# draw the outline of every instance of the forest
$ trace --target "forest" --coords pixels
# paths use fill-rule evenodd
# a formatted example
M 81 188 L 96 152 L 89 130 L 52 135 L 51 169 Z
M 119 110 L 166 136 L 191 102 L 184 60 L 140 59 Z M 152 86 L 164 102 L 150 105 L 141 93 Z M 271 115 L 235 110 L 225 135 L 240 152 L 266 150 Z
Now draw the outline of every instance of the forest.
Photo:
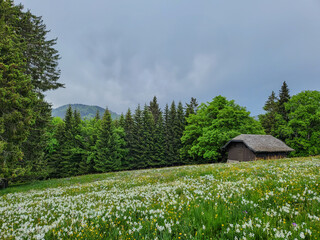
M 94 173 L 183 165 L 221 162 L 225 161 L 225 154 L 220 148 L 230 139 L 240 134 L 270 134 L 280 139 L 295 150 L 290 156 L 307 156 L 320 154 L 320 91 L 303 91 L 291 97 L 288 84 L 284 81 L 278 94 L 272 91 L 263 108 L 265 113 L 255 119 L 246 108 L 222 96 L 213 97 L 212 101 L 198 105 L 197 101 L 194 97 L 185 105 L 180 102 L 168 104 L 161 110 L 155 96 L 149 104 L 139 105 L 134 110 L 130 109 L 117 120 L 112 120 L 108 108 L 101 117 L 98 112 L 94 118 L 82 120 L 79 112 L 69 107 L 63 119 L 58 117 L 51 118 L 51 105 L 45 100 L 45 92 L 64 87 L 59 81 L 60 71 L 58 67 L 60 56 L 55 47 L 57 39 L 47 39 L 48 31 L 41 17 L 35 16 L 29 11 L 23 11 L 23 5 L 14 5 L 13 0 L 0 1 L 0 179 L 6 179 L 11 183 L 20 183 L 51 178 L 57 178 Z

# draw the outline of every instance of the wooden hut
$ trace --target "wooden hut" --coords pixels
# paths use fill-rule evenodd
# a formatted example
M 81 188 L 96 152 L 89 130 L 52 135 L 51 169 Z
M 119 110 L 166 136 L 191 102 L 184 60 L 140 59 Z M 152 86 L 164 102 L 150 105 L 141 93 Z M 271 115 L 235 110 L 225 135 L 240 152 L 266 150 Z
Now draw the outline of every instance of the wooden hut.
M 237 161 L 252 161 L 258 159 L 272 159 L 285 158 L 289 152 L 294 151 L 294 149 L 290 148 L 284 143 L 280 140 L 270 135 L 260 135 L 246 134 L 242 134 L 230 140 L 223 148 L 228 152 L 228 162 Z

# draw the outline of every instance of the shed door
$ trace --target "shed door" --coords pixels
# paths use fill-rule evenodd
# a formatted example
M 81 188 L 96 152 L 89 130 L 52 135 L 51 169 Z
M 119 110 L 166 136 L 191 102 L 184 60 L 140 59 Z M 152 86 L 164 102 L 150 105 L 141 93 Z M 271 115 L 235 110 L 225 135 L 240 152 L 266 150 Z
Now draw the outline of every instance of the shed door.
M 244 159 L 244 153 L 245 155 L 244 151 L 245 153 L 244 149 L 245 150 L 242 144 L 240 146 L 240 143 L 237 147 L 236 151 L 237 153 L 237 160 L 239 161 L 243 161 Z

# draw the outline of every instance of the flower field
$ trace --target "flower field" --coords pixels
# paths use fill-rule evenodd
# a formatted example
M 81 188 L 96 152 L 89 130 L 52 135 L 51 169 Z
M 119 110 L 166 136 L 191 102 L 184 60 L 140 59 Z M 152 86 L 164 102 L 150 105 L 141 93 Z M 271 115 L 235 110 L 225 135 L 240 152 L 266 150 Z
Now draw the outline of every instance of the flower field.
M 235 164 L 217 164 L 177 167 L 93 175 L 41 182 L 33 188 L 26 188 L 26 186 L 12 187 L 12 193 L 0 190 L 0 239 L 195 239 L 320 239 L 320 157 L 263 161 Z

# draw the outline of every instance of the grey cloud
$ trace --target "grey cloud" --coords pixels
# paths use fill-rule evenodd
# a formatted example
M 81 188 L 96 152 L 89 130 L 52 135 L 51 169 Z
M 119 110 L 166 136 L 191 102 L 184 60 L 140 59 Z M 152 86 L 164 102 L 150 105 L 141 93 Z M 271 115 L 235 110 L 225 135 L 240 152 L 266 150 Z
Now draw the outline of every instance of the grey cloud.
M 62 57 L 60 65 L 62 71 L 61 82 L 65 82 L 67 88 L 48 93 L 47 99 L 56 106 L 75 102 L 105 106 L 117 112 L 125 112 L 128 107 L 134 108 L 139 103 L 143 105 L 157 95 L 162 106 L 174 100 L 188 102 L 191 97 L 196 97 L 199 102 L 210 101 L 214 96 L 221 94 L 248 108 L 255 115 L 262 112 L 262 106 L 272 90 L 278 91 L 283 81 L 287 81 L 292 94 L 308 89 L 320 90 L 320 60 L 320 6 L 317 0 L 300 1 L 296 0 L 270 1 L 200 1 L 182 0 L 178 1 L 162 0 L 151 1 L 143 0 L 130 1 L 102 0 L 87 1 L 81 0 L 62 1 L 36 0 L 21 0 L 24 5 L 38 15 L 42 15 L 46 24 L 52 31 L 50 36 L 59 38 L 57 47 Z

